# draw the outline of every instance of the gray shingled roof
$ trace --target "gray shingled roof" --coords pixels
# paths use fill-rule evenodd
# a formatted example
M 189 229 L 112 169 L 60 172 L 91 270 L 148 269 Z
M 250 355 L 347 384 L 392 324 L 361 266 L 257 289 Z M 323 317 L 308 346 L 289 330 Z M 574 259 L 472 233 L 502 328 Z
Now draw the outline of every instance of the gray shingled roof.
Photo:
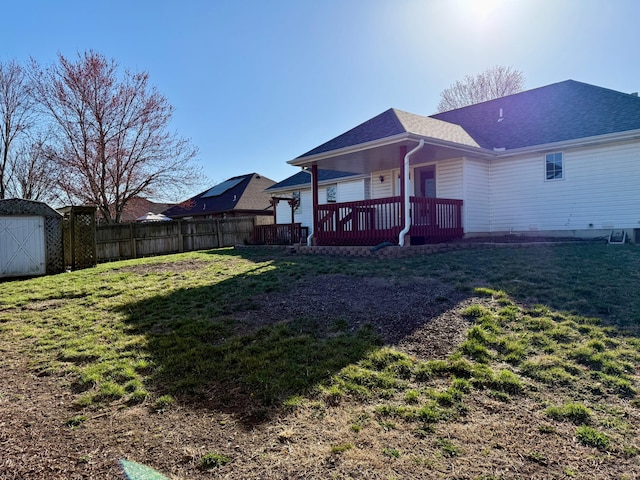
M 491 149 L 498 148 L 512 149 L 640 129 L 640 99 L 636 96 L 572 80 L 569 80 L 489 101 L 434 115 L 431 118 L 457 124 L 464 128 L 482 147 Z M 501 109 L 503 119 L 499 121 Z
M 460 126 L 432 118 L 422 116 L 392 108 L 298 157 L 302 158 L 382 139 L 404 133 L 409 133 L 440 140 L 476 147 L 479 145 Z
M 267 192 L 293 187 L 306 186 L 311 184 L 311 176 L 309 172 L 300 171 L 295 174 L 282 181 L 277 183 L 266 189 Z M 318 172 L 318 181 L 321 182 L 329 181 L 352 176 L 359 175 L 355 173 L 338 171 L 333 170 L 319 169 Z
M 493 100 L 426 117 L 395 109 L 390 109 L 298 157 L 302 158 L 354 146 L 404 133 L 409 133 L 428 138 L 488 149 L 514 149 L 640 129 L 640 97 L 572 80 L 568 80 Z

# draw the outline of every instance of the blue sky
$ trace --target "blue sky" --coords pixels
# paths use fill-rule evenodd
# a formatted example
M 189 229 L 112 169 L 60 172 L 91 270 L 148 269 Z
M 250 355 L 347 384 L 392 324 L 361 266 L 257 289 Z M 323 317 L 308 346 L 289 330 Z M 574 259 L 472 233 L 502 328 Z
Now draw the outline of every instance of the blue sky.
M 15 60 L 26 63 L 31 56 L 43 64 L 53 63 L 58 53 L 71 57 L 90 48 L 116 60 L 122 68 L 149 71 L 151 81 L 176 109 L 172 128 L 199 147 L 198 160 L 213 185 L 235 175 L 256 172 L 278 181 L 298 171 L 285 163 L 391 107 L 426 115 L 434 114 L 442 90 L 466 75 L 473 75 L 497 64 L 523 71 L 527 89 L 572 79 L 630 93 L 640 90 L 640 63 L 636 57 L 640 41 L 640 3 L 636 0 L 174 0 L 57 0 L 24 0 L 5 4 L 0 32 L 0 61 Z

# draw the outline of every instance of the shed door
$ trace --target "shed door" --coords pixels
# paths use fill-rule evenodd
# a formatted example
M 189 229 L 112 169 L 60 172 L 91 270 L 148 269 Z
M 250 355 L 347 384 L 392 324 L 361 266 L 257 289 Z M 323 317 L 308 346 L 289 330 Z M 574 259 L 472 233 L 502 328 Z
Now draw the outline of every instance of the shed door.
M 45 239 L 44 232 L 44 218 L 31 216 L 0 216 L 0 277 L 11 276 L 19 276 L 42 275 L 46 273 Z

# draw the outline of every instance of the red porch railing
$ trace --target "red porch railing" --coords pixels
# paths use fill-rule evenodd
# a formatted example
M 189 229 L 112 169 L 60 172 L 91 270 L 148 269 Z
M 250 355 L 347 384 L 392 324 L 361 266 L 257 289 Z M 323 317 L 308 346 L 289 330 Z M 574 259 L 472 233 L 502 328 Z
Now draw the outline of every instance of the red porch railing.
M 304 242 L 308 236 L 308 227 L 304 227 L 298 222 L 293 224 L 282 224 L 260 225 L 254 227 L 254 243 L 258 244 L 275 245 L 286 245 Z
M 378 199 L 318 205 L 317 213 L 318 217 L 317 228 L 314 237 L 318 245 L 375 245 L 385 242 L 397 243 L 399 234 L 403 227 L 401 223 L 401 210 L 402 206 L 400 197 L 390 197 Z M 412 225 L 409 232 L 413 243 L 436 243 L 461 237 L 463 233 L 461 211 L 463 200 L 410 197 L 410 208 L 412 219 Z
M 411 237 L 412 244 L 423 243 L 436 243 L 462 237 L 464 233 L 462 223 L 462 200 L 433 198 L 410 197 L 412 222 L 409 234 Z

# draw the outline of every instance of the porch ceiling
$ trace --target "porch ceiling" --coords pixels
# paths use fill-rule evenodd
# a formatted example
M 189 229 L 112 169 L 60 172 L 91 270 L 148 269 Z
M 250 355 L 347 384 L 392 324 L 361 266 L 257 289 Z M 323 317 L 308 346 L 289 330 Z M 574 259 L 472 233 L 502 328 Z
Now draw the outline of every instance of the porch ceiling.
M 315 157 L 294 160 L 288 163 L 302 167 L 317 164 L 319 169 L 326 169 L 344 171 L 363 174 L 395 168 L 399 168 L 402 162 L 401 147 L 406 147 L 408 152 L 416 146 L 416 140 L 407 138 L 391 143 L 369 147 L 363 146 L 359 149 L 353 149 L 343 152 L 336 151 Z M 411 157 L 410 164 L 414 165 L 471 155 L 481 157 L 489 156 L 479 148 L 477 153 L 472 153 L 468 149 L 425 143 L 424 147 Z

